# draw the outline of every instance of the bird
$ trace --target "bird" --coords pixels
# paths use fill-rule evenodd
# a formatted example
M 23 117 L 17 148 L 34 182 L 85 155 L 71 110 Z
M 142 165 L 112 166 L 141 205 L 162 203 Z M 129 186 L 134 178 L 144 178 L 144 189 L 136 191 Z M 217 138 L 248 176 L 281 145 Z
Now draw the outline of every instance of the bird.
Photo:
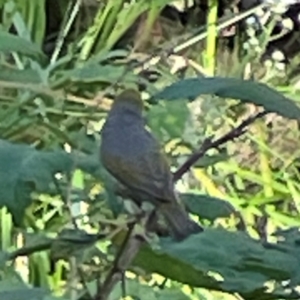
M 164 218 L 171 235 L 174 239 L 179 241 L 183 240 L 189 236 L 203 231 L 202 227 L 190 218 L 187 212 L 180 202 L 175 190 L 173 178 L 167 158 L 158 141 L 150 131 L 146 128 L 146 124 L 143 116 L 144 106 L 143 101 L 139 92 L 133 89 L 127 89 L 116 96 L 102 128 L 101 135 L 100 158 L 105 169 L 120 183 L 128 189 L 129 189 L 134 201 L 140 204 L 144 201 L 148 201 L 152 203 L 157 210 Z

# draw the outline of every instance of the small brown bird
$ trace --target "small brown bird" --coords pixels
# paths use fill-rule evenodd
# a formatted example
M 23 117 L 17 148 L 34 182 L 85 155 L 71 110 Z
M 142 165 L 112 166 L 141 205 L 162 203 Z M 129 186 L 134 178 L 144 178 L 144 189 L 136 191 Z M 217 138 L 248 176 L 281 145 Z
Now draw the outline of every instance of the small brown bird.
M 121 93 L 114 101 L 102 130 L 101 159 L 105 168 L 134 195 L 135 202 L 149 201 L 155 205 L 164 217 L 172 235 L 177 240 L 182 240 L 191 234 L 201 232 L 203 229 L 195 222 L 190 219 L 187 212 L 179 203 L 174 190 L 174 186 L 173 177 L 165 155 L 162 151 L 158 142 L 145 127 L 143 116 L 143 103 L 139 93 L 134 90 L 128 89 Z

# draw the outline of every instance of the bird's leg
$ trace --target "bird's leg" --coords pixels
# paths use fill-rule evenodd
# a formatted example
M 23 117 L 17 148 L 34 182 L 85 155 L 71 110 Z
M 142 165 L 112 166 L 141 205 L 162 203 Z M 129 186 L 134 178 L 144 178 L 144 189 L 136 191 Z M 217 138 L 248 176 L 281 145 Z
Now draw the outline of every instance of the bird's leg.
M 147 223 L 151 225 L 147 228 L 147 233 L 154 233 L 161 237 L 169 236 L 169 232 L 167 228 L 159 222 L 159 217 L 155 208 L 150 202 L 143 201 L 139 201 L 135 199 L 131 191 L 127 188 L 120 184 L 118 184 L 115 191 L 117 195 L 121 196 L 123 198 L 130 199 L 133 201 L 125 201 L 125 206 L 126 210 L 130 213 L 137 222 L 141 222 L 144 229 L 146 227 L 143 221 L 150 211 L 151 213 L 151 219 L 149 223 Z M 143 237 L 147 240 L 149 238 Z

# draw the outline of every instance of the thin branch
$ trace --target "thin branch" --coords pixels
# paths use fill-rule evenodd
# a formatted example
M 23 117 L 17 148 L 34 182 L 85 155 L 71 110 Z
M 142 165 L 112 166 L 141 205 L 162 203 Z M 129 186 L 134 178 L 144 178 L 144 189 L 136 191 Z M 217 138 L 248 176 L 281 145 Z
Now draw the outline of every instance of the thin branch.
M 180 168 L 174 173 L 174 182 L 178 181 L 185 173 L 189 171 L 192 166 L 201 158 L 203 157 L 208 150 L 213 149 L 219 148 L 219 147 L 227 142 L 232 141 L 236 138 L 240 137 L 242 135 L 246 132 L 246 128 L 256 120 L 264 116 L 269 113 L 267 111 L 263 111 L 258 113 L 255 115 L 248 118 L 242 122 L 239 126 L 234 128 L 226 134 L 219 138 L 213 141 L 211 137 L 206 139 L 205 139 L 202 145 L 199 150 L 190 156 L 185 163 L 184 162 Z
M 142 236 L 137 234 L 133 234 L 135 226 L 138 222 L 138 219 L 136 222 L 132 223 L 119 251 L 114 261 L 113 265 L 106 278 L 102 286 L 98 286 L 98 290 L 94 300 L 106 300 L 114 287 L 119 281 L 121 281 L 124 273 L 129 267 L 142 246 L 145 242 L 145 240 Z M 153 212 L 147 214 L 146 219 L 147 219 L 146 232 L 153 221 L 152 217 Z
M 74 170 L 73 170 L 68 174 L 67 175 L 67 184 L 66 195 L 63 191 L 57 179 L 54 176 L 54 181 L 56 188 L 62 199 L 69 213 L 71 223 L 72 223 L 74 229 L 79 230 L 79 228 L 77 222 L 77 217 L 75 217 L 72 211 L 72 206 L 73 204 L 71 200 L 71 196 L 73 187 L 72 183 L 72 179 L 74 175 Z M 74 284 L 77 280 L 77 275 L 79 275 L 79 277 L 83 286 L 87 292 L 88 294 L 89 299 L 92 299 L 92 295 L 90 293 L 87 285 L 82 267 L 77 263 L 77 261 L 76 257 L 70 257 L 69 261 L 70 271 L 70 275 L 69 279 L 70 283 L 71 299 L 75 299 L 76 297 L 76 289 L 73 289 Z

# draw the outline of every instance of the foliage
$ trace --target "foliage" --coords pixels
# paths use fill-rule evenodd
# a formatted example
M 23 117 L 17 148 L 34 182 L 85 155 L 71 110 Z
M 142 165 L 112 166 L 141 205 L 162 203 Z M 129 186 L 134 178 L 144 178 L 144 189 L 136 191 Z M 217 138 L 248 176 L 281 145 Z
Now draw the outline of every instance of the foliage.
M 120 299 L 125 296 L 144 299 L 231 299 L 237 295 L 244 299 L 299 299 L 299 216 L 299 131 L 297 126 L 300 115 L 296 90 L 289 77 L 286 84 L 273 84 L 277 79 L 254 81 L 236 77 L 232 69 L 224 71 L 217 49 L 216 23 L 206 31 L 207 37 L 201 57 L 194 39 L 203 40 L 203 30 L 187 27 L 184 33 L 176 20 L 170 25 L 159 21 L 162 10 L 173 1 L 122 1 L 108 0 L 91 8 L 85 3 L 80 6 L 80 1 L 61 1 L 59 5 L 65 16 L 50 54 L 45 49 L 47 25 L 46 1 L 0 1 L 2 17 L 0 32 L 0 188 L 1 192 L 0 203 L 0 299 L 105 299 Z M 161 142 L 171 163 L 179 195 L 194 219 L 205 227 L 205 231 L 180 242 L 173 241 L 163 233 L 149 234 L 146 220 L 136 223 L 136 208 L 116 195 L 114 181 L 104 169 L 99 160 L 98 150 L 101 138 L 100 130 L 114 94 L 126 87 L 141 89 L 146 102 L 148 125 Z M 233 61 L 238 73 L 244 73 L 246 64 L 257 66 L 261 54 L 248 53 L 247 61 Z M 155 30 L 164 33 L 164 26 L 182 31 L 179 38 L 175 32 L 171 42 L 153 38 Z M 216 22 L 218 2 L 211 1 L 208 22 Z M 177 67 L 183 49 L 187 49 L 188 65 Z M 85 24 L 81 13 L 87 8 L 91 23 Z M 265 36 L 260 42 L 263 48 L 269 38 Z M 135 34 L 129 33 L 139 21 Z M 172 65 L 165 56 L 176 59 Z M 125 283 L 120 282 L 123 267 Z M 233 50 L 231 59 L 237 59 Z

